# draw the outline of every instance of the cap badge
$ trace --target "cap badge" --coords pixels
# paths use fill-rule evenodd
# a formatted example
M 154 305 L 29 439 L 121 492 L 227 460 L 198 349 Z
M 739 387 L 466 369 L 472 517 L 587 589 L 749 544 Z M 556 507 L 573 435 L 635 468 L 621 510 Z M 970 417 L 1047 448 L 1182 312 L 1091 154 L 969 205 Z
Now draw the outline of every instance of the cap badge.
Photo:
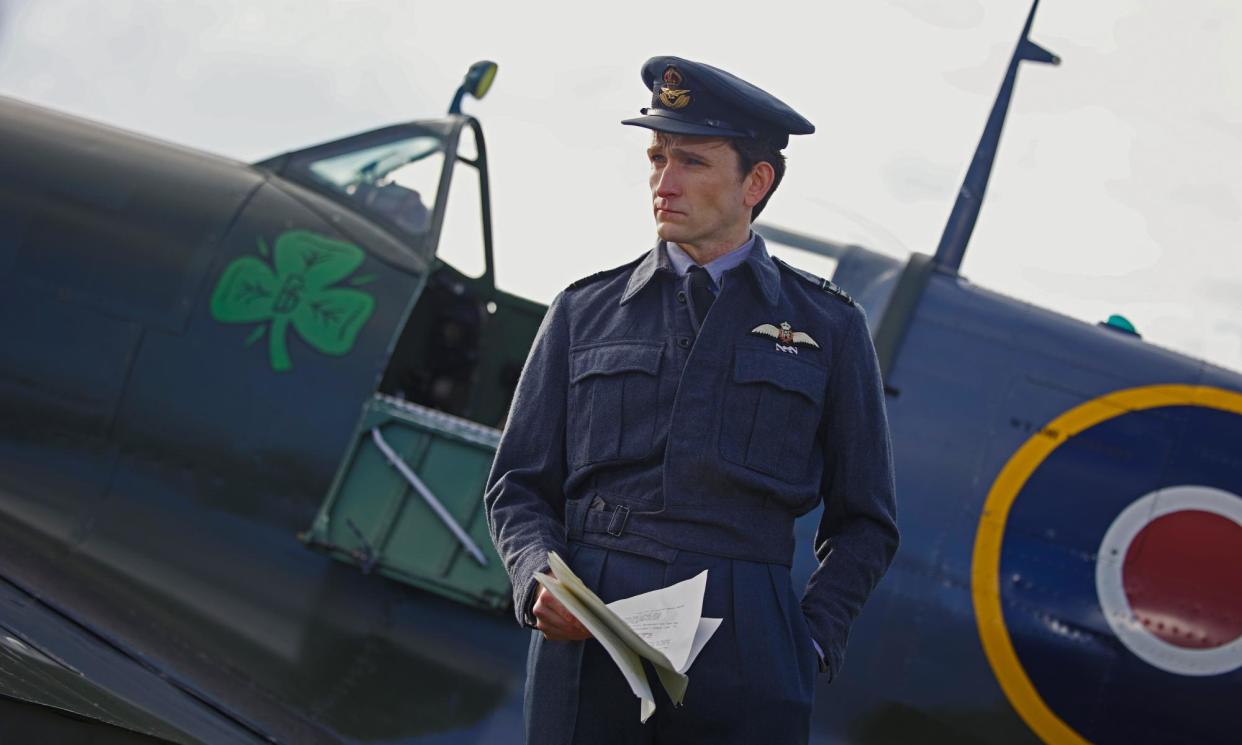
M 819 344 L 810 336 L 803 332 L 792 330 L 791 324 L 787 321 L 782 321 L 778 327 L 771 324 L 762 324 L 752 329 L 751 334 L 768 336 L 776 339 L 776 350 L 792 354 L 798 354 L 797 345 L 804 345 L 819 349 Z
M 669 66 L 663 74 L 663 85 L 658 97 L 661 103 L 666 107 L 673 110 L 678 110 L 683 108 L 691 102 L 691 97 L 688 89 L 680 88 L 684 81 L 683 77 L 675 67 Z

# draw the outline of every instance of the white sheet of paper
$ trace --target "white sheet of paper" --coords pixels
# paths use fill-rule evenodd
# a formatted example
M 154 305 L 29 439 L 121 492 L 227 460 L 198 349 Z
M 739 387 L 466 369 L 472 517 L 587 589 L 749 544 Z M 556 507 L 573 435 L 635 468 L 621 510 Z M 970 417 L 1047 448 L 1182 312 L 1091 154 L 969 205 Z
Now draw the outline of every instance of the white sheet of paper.
M 677 670 L 664 654 L 650 645 L 640 636 L 575 575 L 556 553 L 552 552 L 549 556 L 549 564 L 555 577 L 559 580 L 605 625 L 628 647 L 638 655 L 650 661 L 658 668 L 665 668 L 675 676 L 685 677 L 683 673 Z M 670 698 L 676 703 L 680 703 L 680 698 L 670 689 Z M 678 688 L 684 692 L 684 685 L 679 685 Z
M 706 590 L 707 570 L 690 579 L 664 588 L 609 603 L 609 607 L 653 648 L 663 653 L 677 672 L 685 673 L 697 652 L 694 646 L 699 633 L 703 599 Z M 714 625 L 706 638 L 716 630 Z M 707 639 L 701 639 L 700 650 Z
M 711 638 L 722 623 L 723 619 L 715 618 L 701 618 L 696 631 L 690 653 L 685 665 L 687 669 L 691 666 L 707 642 Z
M 653 695 L 639 657 L 624 644 L 624 642 L 596 617 L 582 602 L 557 579 L 544 574 L 536 574 L 534 578 L 571 612 L 575 615 L 600 643 L 619 668 L 634 694 L 640 699 L 640 722 L 646 722 L 656 708 Z
M 686 673 L 705 645 L 722 623 L 722 619 L 703 619 L 701 615 L 707 580 L 707 571 L 681 583 L 606 604 L 572 572 L 556 552 L 548 554 L 553 576 L 536 574 L 535 578 L 581 621 L 606 650 L 622 672 L 632 690 L 640 699 L 640 720 L 645 722 L 655 710 L 654 699 L 639 657 L 652 662 L 662 684 L 675 704 L 682 703 L 689 681 Z

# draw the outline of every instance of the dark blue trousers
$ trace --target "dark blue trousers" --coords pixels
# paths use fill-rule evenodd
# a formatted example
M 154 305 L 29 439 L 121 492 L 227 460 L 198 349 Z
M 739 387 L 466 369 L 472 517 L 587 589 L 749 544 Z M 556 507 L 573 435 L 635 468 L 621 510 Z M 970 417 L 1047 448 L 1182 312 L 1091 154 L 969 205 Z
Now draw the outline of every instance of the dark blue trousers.
M 626 552 L 571 543 L 568 562 L 578 576 L 607 603 L 687 579 L 709 569 L 703 616 L 725 619 L 688 672 L 690 680 L 683 707 L 674 707 L 648 664 L 648 680 L 656 696 L 657 712 L 644 724 L 639 723 L 639 702 L 599 642 L 548 641 L 536 630 L 529 649 L 525 699 L 526 741 L 528 745 L 693 744 L 779 745 L 807 743 L 818 659 L 786 566 L 742 561 L 682 551 L 671 563 Z

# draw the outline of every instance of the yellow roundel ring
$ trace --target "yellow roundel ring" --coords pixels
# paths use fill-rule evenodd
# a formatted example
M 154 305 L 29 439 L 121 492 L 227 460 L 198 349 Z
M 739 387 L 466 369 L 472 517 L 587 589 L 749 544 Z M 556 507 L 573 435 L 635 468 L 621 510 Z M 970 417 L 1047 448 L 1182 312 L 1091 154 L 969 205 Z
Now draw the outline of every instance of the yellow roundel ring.
M 1084 745 L 1088 742 L 1049 708 L 1027 675 L 1016 654 L 1003 617 L 1000 593 L 1000 557 L 1009 512 L 1017 496 L 1030 477 L 1048 456 L 1071 437 L 1112 418 L 1140 410 L 1172 406 L 1195 406 L 1217 409 L 1242 415 L 1242 394 L 1213 387 L 1182 385 L 1155 385 L 1116 391 L 1084 403 L 1060 415 L 1023 444 L 1000 471 L 984 503 L 973 548 L 971 588 L 977 626 L 986 657 L 1005 695 L 1027 725 L 1044 741 L 1056 745 Z

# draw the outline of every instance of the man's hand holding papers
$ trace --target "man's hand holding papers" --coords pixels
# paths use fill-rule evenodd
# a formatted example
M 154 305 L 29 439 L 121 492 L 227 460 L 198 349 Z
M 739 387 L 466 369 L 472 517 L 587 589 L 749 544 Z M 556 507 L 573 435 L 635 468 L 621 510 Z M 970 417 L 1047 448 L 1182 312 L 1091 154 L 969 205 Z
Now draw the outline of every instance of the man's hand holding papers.
M 542 632 L 546 639 L 554 641 L 576 641 L 591 638 L 591 634 L 563 604 L 545 587 L 541 586 L 531 611 L 535 619 L 535 628 Z
M 703 598 L 706 590 L 707 572 L 671 586 L 606 604 L 577 577 L 554 551 L 548 555 L 552 574 L 536 574 L 535 578 L 605 649 L 618 666 L 640 702 L 640 719 L 645 722 L 655 710 L 654 699 L 640 659 L 650 660 L 670 698 L 676 705 L 682 702 L 688 682 L 686 672 L 723 620 L 702 618 Z

